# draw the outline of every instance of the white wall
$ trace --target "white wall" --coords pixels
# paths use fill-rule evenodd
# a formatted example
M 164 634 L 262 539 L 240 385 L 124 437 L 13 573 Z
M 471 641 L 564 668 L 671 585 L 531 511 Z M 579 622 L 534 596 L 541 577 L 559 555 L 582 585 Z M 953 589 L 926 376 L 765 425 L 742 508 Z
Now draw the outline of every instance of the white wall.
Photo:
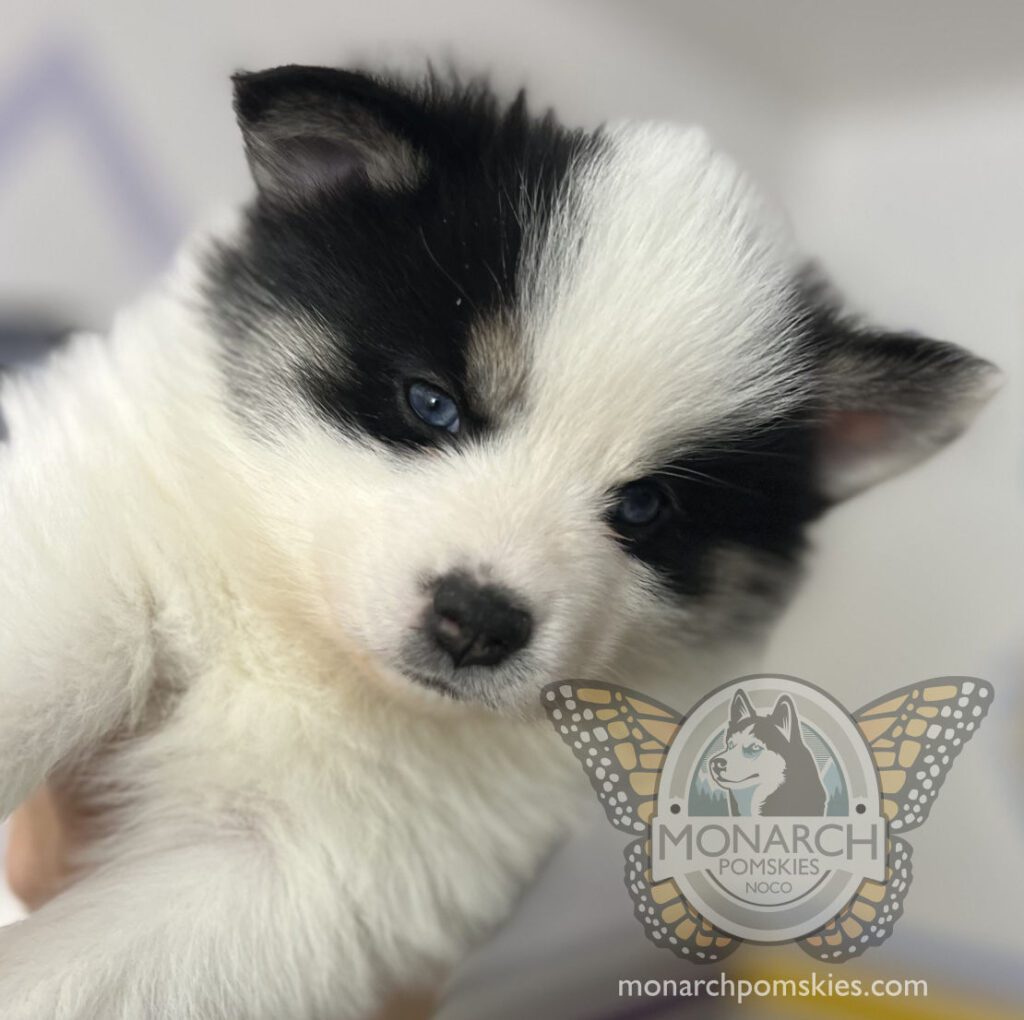
M 1024 951 L 1019 919 L 1024 897 L 999 879 L 1021 851 L 1020 667 L 1024 664 L 1024 531 L 1024 456 L 1022 404 L 1024 301 L 1024 73 L 1017 82 L 971 84 L 929 95 L 875 97 L 866 102 L 808 111 L 786 186 L 789 209 L 804 246 L 820 255 L 858 308 L 881 321 L 961 342 L 1004 368 L 1005 387 L 968 435 L 925 467 L 843 508 L 819 528 L 821 552 L 810 580 L 778 634 L 769 657 L 773 667 L 828 682 L 852 708 L 881 692 L 928 677 L 951 674 L 982 675 L 997 683 L 997 711 L 957 765 L 928 824 L 912 838 L 917 851 L 912 906 L 900 926 L 947 936 L 950 911 L 970 930 L 973 953 Z

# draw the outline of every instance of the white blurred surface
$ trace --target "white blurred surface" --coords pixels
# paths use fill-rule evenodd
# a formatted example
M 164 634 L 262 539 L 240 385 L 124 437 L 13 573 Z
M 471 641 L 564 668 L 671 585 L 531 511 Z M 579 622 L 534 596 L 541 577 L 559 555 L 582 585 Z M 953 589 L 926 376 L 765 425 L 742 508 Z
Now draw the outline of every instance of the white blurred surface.
M 938 970 L 966 988 L 982 972 L 1024 1003 L 1017 961 L 1024 955 L 1024 896 L 1014 870 L 1024 851 L 1018 793 L 1007 777 L 1020 775 L 1022 613 L 1022 374 L 1024 299 L 1024 5 L 1006 0 L 704 2 L 539 0 L 510 3 L 302 0 L 286 5 L 258 0 L 180 0 L 175 5 L 93 0 L 83 3 L 7 4 L 0 41 L 0 103 L 48 53 L 67 52 L 115 129 L 131 169 L 144 183 L 146 200 L 127 210 L 69 105 L 58 101 L 6 150 L 0 117 L 0 302 L 35 303 L 99 324 L 158 267 L 164 232 L 179 231 L 217 203 L 243 195 L 248 187 L 229 103 L 228 71 L 293 61 L 333 63 L 387 58 L 404 65 L 453 54 L 472 69 L 491 68 L 503 88 L 528 82 L 539 105 L 553 103 L 569 121 L 659 117 L 701 122 L 785 203 L 804 249 L 818 256 L 856 308 L 895 328 L 910 327 L 961 343 L 1000 364 L 1007 385 L 970 434 L 927 466 L 840 509 L 817 530 L 822 549 L 807 585 L 778 633 L 765 666 L 826 685 L 852 709 L 876 695 L 923 677 L 954 673 L 985 675 L 997 683 L 997 710 L 955 768 L 927 825 L 914 835 L 915 879 L 906 914 L 884 957 Z M 460 978 L 445 1020 L 556 1015 L 600 1015 L 613 978 L 672 967 L 644 941 L 621 883 L 622 841 L 596 814 L 588 831 L 554 865 L 520 913 Z M 703 692 L 680 691 L 682 709 Z

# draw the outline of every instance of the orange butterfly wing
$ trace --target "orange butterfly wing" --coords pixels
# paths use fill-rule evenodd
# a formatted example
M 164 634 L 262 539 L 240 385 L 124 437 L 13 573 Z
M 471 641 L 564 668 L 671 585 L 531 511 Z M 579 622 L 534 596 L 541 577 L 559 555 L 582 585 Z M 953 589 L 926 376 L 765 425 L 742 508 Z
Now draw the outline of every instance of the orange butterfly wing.
M 973 678 L 948 677 L 912 685 L 882 697 L 860 709 L 853 717 L 869 745 L 880 779 L 883 811 L 892 832 L 907 832 L 917 827 L 925 820 L 953 762 L 983 720 L 992 701 L 993 689 L 987 682 Z
M 574 683 L 565 682 L 548 685 L 543 691 L 542 702 L 553 725 L 581 763 L 611 823 L 621 830 L 634 834 L 645 833 L 654 811 L 657 785 L 668 748 L 683 720 L 678 713 L 654 700 L 624 688 L 594 682 Z
M 796 941 L 805 952 L 823 961 L 838 962 L 859 955 L 869 948 L 881 944 L 889 935 L 902 913 L 904 899 L 909 888 L 912 876 L 911 860 L 912 848 L 898 837 L 891 837 L 887 842 L 887 869 L 884 883 L 865 879 L 851 899 L 833 919 L 815 933 Z
M 651 939 L 682 957 L 699 963 L 719 961 L 741 942 L 713 927 L 684 899 L 674 881 L 651 882 L 649 826 L 655 807 L 658 782 L 667 751 L 683 720 L 675 711 L 642 694 L 612 685 L 586 682 L 552 684 L 544 689 L 542 701 L 550 720 L 583 766 L 611 824 L 626 832 L 645 834 L 626 849 L 626 885 L 634 902 L 635 912 Z
M 626 848 L 626 886 L 633 900 L 635 916 L 641 921 L 650 939 L 656 944 L 672 950 L 676 955 L 695 963 L 714 963 L 723 959 L 737 948 L 743 941 L 721 931 L 704 918 L 681 894 L 672 878 L 655 884 L 652 879 L 650 857 L 650 838 L 640 838 Z
M 990 683 L 974 678 L 946 677 L 911 685 L 876 699 L 858 711 L 853 718 L 866 740 L 879 775 L 882 811 L 888 823 L 886 882 L 864 881 L 853 898 L 836 917 L 816 933 L 798 941 L 802 949 L 821 960 L 836 961 L 856 955 L 886 939 L 899 916 L 912 878 L 911 847 L 896 834 L 916 829 L 926 819 L 953 762 L 985 717 L 994 694 Z

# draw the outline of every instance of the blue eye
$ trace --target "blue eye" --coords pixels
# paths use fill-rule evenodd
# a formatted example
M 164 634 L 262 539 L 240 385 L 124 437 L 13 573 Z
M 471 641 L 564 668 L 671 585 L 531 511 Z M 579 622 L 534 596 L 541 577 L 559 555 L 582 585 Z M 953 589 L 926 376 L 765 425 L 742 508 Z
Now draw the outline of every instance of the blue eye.
M 615 512 L 617 521 L 629 527 L 642 527 L 651 525 L 660 517 L 667 505 L 667 497 L 663 489 L 654 482 L 642 481 L 631 483 L 623 488 Z
M 459 407 L 453 398 L 443 391 L 426 382 L 413 382 L 408 386 L 407 397 L 410 408 L 420 419 L 433 428 L 443 429 L 453 434 L 459 432 L 460 422 Z
M 744 756 L 748 758 L 755 758 L 759 756 L 763 749 L 763 746 L 755 744 L 744 748 L 743 751 Z

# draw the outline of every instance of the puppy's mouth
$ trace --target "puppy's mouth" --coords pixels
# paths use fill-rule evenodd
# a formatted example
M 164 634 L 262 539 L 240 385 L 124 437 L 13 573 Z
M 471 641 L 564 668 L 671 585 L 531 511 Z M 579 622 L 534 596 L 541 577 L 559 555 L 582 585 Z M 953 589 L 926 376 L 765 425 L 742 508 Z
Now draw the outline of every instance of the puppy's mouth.
M 454 700 L 465 700 L 462 692 L 453 684 L 441 677 L 431 675 L 408 669 L 401 669 L 402 675 L 411 682 Z

